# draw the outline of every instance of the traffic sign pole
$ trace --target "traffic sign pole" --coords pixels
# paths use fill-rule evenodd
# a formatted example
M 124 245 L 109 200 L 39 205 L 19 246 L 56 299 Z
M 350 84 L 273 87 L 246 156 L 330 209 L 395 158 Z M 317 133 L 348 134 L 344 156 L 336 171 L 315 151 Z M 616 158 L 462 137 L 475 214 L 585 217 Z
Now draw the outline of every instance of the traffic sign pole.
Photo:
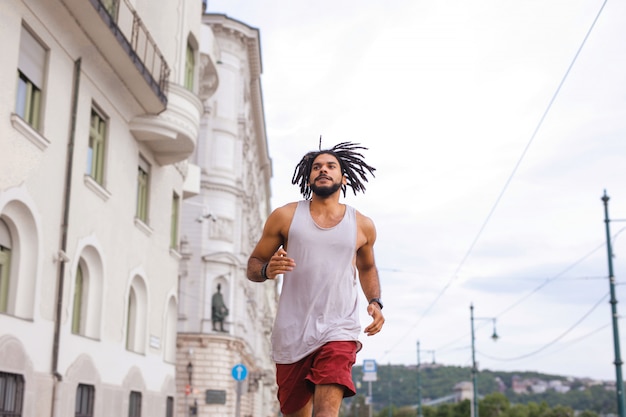
M 236 405 L 235 416 L 240 417 L 241 409 L 242 381 L 246 378 L 248 373 L 247 368 L 242 363 L 235 365 L 232 369 L 231 374 L 237 383 L 236 390 Z
M 377 365 L 375 360 L 369 359 L 363 360 L 363 381 L 368 381 L 368 397 L 369 413 L 369 417 L 372 417 L 372 381 L 377 381 Z
M 243 381 L 239 380 L 235 383 L 237 383 L 236 392 L 236 406 L 235 415 L 236 417 L 240 417 L 241 413 L 241 400 L 242 382 Z

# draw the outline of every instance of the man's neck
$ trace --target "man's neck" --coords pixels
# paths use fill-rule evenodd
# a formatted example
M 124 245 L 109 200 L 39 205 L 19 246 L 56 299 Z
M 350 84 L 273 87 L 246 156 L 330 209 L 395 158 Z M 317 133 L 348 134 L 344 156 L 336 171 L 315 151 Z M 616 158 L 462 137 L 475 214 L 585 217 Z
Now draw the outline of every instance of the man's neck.
M 316 209 L 325 210 L 333 210 L 341 207 L 344 205 L 339 202 L 340 198 L 340 191 L 338 191 L 327 197 L 321 197 L 314 194 L 312 196 L 311 203 L 311 207 Z

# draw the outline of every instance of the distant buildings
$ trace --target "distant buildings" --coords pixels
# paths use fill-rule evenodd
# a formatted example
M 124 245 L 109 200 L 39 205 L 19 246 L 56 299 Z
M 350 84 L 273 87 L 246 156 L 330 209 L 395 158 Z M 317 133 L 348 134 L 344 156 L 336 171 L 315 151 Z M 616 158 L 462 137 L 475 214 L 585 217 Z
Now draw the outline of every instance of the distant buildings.
M 240 387 L 240 416 L 266 417 L 278 415 L 274 364 L 270 358 L 269 336 L 275 315 L 278 297 L 276 282 L 254 283 L 247 280 L 246 271 L 248 257 L 260 236 L 265 219 L 269 215 L 271 164 L 268 153 L 260 80 L 261 64 L 259 30 L 219 14 L 205 14 L 203 18 L 202 34 L 200 40 L 200 90 L 203 106 L 198 147 L 192 159 L 201 169 L 200 194 L 183 202 L 182 238 L 183 244 L 179 292 L 178 381 L 179 405 L 193 406 L 200 415 L 229 417 L 235 415 L 236 382 L 232 374 L 233 367 L 241 363 L 249 374 Z M 222 317 L 216 309 L 224 305 L 228 314 Z M 191 393 L 183 395 L 191 377 Z M 191 364 L 193 375 L 188 375 L 186 369 Z

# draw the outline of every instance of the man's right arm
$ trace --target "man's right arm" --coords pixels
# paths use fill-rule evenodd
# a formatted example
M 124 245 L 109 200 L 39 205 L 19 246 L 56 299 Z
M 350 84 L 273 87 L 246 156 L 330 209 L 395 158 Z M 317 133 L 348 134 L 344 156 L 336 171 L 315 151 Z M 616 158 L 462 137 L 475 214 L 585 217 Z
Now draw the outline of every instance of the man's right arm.
M 280 247 L 286 244 L 286 235 L 289 228 L 295 207 L 292 203 L 274 210 L 268 218 L 265 224 L 261 238 L 252 252 L 249 258 L 247 268 L 247 276 L 249 280 L 256 282 L 262 282 L 268 279 L 274 279 L 279 274 L 277 262 L 270 267 L 269 264 L 273 256 L 285 256 L 286 252 Z

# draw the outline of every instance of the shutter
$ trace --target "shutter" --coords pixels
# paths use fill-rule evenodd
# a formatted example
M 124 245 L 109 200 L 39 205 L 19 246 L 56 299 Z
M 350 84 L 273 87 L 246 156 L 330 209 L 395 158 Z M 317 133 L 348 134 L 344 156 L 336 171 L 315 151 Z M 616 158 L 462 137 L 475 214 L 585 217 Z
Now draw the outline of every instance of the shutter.
M 30 81 L 41 90 L 43 85 L 46 51 L 43 47 L 23 25 L 22 27 L 20 45 L 20 52 L 18 66 L 20 71 L 25 74 Z

